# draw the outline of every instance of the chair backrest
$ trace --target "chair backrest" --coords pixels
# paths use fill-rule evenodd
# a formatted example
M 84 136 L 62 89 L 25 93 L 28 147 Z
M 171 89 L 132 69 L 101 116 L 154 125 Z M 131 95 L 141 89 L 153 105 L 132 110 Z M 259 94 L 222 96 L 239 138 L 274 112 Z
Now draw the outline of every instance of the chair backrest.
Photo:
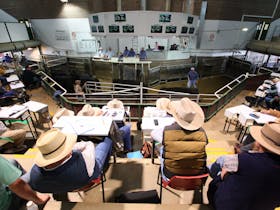
M 181 190 L 192 190 L 201 189 L 201 188 L 205 183 L 208 176 L 208 172 L 207 174 L 198 175 L 194 176 L 174 176 L 168 181 L 164 181 L 166 180 L 162 179 L 162 184 L 164 187 L 168 186 L 174 189 Z

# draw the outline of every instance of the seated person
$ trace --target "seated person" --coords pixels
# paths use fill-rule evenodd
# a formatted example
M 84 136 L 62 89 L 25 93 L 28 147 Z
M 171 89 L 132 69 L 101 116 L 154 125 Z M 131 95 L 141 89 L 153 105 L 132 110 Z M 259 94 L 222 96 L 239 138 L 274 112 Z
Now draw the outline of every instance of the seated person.
M 128 57 L 129 51 L 126 45 L 124 52 L 122 53 L 123 57 Z
M 93 143 L 89 141 L 76 143 L 77 137 L 75 134 L 64 134 L 58 129 L 53 128 L 40 136 L 36 143 L 36 147 L 40 150 L 35 158 L 35 163 L 30 172 L 24 176 L 24 179 L 29 180 L 29 183 L 32 188 L 40 192 L 51 193 L 64 193 L 79 189 L 89 184 L 92 180 L 97 178 L 101 175 L 105 165 L 108 163 L 112 148 L 112 140 L 107 137 L 95 147 Z
M 132 47 L 128 53 L 127 57 L 135 57 L 136 55 L 136 54 L 133 48 Z
M 147 59 L 147 55 L 146 52 L 142 46 L 139 56 L 140 60 L 146 60 Z
M 23 82 L 27 89 L 28 88 L 35 88 L 40 86 L 41 80 L 40 76 L 33 72 L 30 66 L 27 66 L 23 72 L 22 77 Z
M 242 152 L 241 154 L 220 156 L 215 163 L 210 166 L 210 173 L 213 179 L 209 185 L 208 194 L 209 203 L 217 210 L 237 210 L 235 209 L 249 210 L 253 209 L 256 210 L 273 209 L 279 206 L 280 202 L 279 192 L 280 186 L 279 178 L 280 174 L 280 124 L 273 123 L 271 124 L 266 124 L 263 126 L 252 126 L 250 129 L 250 133 L 255 141 L 252 151 Z
M 5 151 L 6 149 L 5 153 L 11 153 L 20 151 L 24 149 L 26 149 L 26 147 L 24 144 L 26 134 L 26 130 L 20 128 L 15 123 L 9 128 L 8 129 L 2 121 L 0 121 L 0 141 L 8 141 L 8 143 L 4 144 L 2 147 Z
M 108 50 L 105 54 L 105 58 L 111 59 L 111 58 L 115 56 L 115 54 L 111 47 L 110 46 Z
M 38 205 L 47 203 L 46 202 L 50 199 L 49 195 L 44 194 L 40 194 L 32 190 L 30 186 L 25 182 L 21 179 L 21 175 L 24 173 L 22 168 L 18 163 L 13 164 L 0 155 L 0 169 L 1 167 L 0 174 L 0 209 L 4 210 L 8 210 L 23 209 L 23 207 L 28 200 L 32 201 Z
M 11 58 L 7 52 L 4 57 L 3 62 L 12 63 L 13 60 L 12 56 Z
M 129 152 L 132 151 L 131 133 L 131 126 L 130 124 L 118 123 L 117 124 L 119 128 L 120 133 L 121 132 L 122 139 L 124 143 L 124 150 L 125 152 Z M 124 109 L 124 107 L 123 102 L 117 99 L 113 99 L 107 103 L 106 107 L 103 107 L 104 110 L 109 109 Z M 106 114 L 106 111 L 105 112 Z
M 81 86 L 81 80 L 75 80 L 74 88 L 74 92 L 80 94 L 84 94 L 83 88 Z
M 7 90 L 2 84 L 1 79 L 0 82 L 0 97 L 16 97 L 17 95 L 16 91 L 12 90 Z
M 196 175 L 200 174 L 205 173 L 206 160 L 206 156 L 205 147 L 208 141 L 205 131 L 201 128 L 204 122 L 204 114 L 202 110 L 198 104 L 194 102 L 187 98 L 183 98 L 179 101 L 172 101 L 166 106 L 175 119 L 175 123 L 169 126 L 164 127 L 163 132 L 163 146 L 161 149 L 161 162 L 162 178 L 167 180 L 176 175 Z M 153 136 L 152 132 L 152 139 L 161 139 L 157 136 Z

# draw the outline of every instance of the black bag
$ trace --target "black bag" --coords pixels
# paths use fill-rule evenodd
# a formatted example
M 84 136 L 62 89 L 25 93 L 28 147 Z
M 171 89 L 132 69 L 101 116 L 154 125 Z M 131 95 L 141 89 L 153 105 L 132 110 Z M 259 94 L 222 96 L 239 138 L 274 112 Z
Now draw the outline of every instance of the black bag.
M 124 193 L 122 194 L 116 198 L 116 202 L 123 203 L 155 203 L 160 203 L 160 200 L 156 190 L 150 190 L 148 191 L 143 191 Z

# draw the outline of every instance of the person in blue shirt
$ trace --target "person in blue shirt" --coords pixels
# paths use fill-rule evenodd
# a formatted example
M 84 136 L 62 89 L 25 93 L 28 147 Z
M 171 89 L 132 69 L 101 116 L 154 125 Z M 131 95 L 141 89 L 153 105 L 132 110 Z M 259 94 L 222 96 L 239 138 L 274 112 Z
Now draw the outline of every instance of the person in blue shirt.
M 110 59 L 115 56 L 115 54 L 111 47 L 110 46 L 108 50 L 105 54 L 105 57 Z
M 128 46 L 126 46 L 124 51 L 122 55 L 124 56 L 122 57 L 128 57 L 129 51 L 127 47 Z
M 190 71 L 188 73 L 188 80 L 187 87 L 189 88 L 194 87 L 192 88 L 197 88 L 197 85 L 196 84 L 199 77 L 198 73 L 197 72 L 194 67 L 191 67 Z
M 12 56 L 11 58 L 8 54 L 5 54 L 3 61 L 9 63 L 11 63 L 13 59 L 12 60 Z
M 146 60 L 147 58 L 146 52 L 143 47 L 142 49 L 141 47 L 140 55 L 139 56 L 140 60 Z
M 127 57 L 135 57 L 136 55 L 136 54 L 133 48 L 131 48 L 129 52 Z

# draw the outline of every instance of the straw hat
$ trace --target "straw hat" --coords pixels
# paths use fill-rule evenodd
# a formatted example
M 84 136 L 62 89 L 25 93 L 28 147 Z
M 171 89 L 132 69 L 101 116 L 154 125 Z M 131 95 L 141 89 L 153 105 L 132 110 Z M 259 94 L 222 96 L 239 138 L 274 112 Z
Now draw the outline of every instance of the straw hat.
M 82 109 L 78 112 L 77 116 L 99 116 L 103 114 L 102 110 L 101 109 L 97 107 L 93 107 L 89 104 L 85 104 Z
M 170 106 L 170 101 L 171 103 L 170 99 L 166 98 L 160 98 L 158 99 L 157 99 L 156 103 L 156 107 L 161 110 L 163 110 L 169 113 L 171 113 Z
M 42 134 L 39 138 L 36 143 L 36 147 L 40 150 L 35 158 L 35 163 L 40 167 L 44 167 L 53 163 L 57 162 L 61 160 L 65 157 L 71 152 L 74 145 L 76 143 L 77 137 L 75 134 L 66 134 L 62 133 L 59 129 L 55 128 L 52 129 Z
M 58 110 L 54 115 L 52 120 L 54 124 L 61 116 L 74 116 L 74 112 L 65 108 L 62 108 Z
M 255 140 L 264 147 L 268 150 L 279 155 L 280 155 L 280 124 L 274 123 L 270 123 L 272 124 L 266 124 L 263 126 L 251 126 L 250 129 L 250 133 Z
M 204 121 L 205 118 L 204 113 L 200 106 L 196 103 L 192 101 L 188 98 L 183 98 L 179 101 L 171 101 L 170 104 L 170 109 L 173 116 L 178 124 L 183 128 L 190 131 L 199 129 L 203 125 Z
M 123 109 L 124 107 L 123 102 L 117 99 L 114 99 L 112 100 L 107 103 L 107 107 L 110 108 L 118 108 Z

